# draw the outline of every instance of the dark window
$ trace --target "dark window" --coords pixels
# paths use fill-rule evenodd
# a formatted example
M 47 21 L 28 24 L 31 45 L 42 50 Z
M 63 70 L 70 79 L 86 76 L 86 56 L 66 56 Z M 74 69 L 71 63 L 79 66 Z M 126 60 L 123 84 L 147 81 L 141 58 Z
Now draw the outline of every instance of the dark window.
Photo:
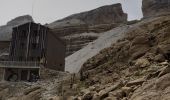
M 22 33 L 20 33 L 20 37 L 23 38 L 25 38 L 27 33 L 26 34 L 26 30 L 22 30 Z
M 64 65 L 60 64 L 60 68 L 61 67 Z
M 21 50 L 22 49 L 26 46 L 25 45 L 24 43 L 20 43 Z
M 38 31 L 36 30 L 34 30 L 33 35 L 35 37 L 39 36 L 38 35 Z
M 37 57 L 37 61 L 40 61 L 40 57 Z
M 38 46 L 38 44 L 34 43 L 32 43 L 32 49 L 36 49 Z
M 21 57 L 20 55 L 19 60 L 22 61 L 23 59 L 22 55 Z
M 34 61 L 34 57 L 30 57 L 30 60 L 33 61 Z

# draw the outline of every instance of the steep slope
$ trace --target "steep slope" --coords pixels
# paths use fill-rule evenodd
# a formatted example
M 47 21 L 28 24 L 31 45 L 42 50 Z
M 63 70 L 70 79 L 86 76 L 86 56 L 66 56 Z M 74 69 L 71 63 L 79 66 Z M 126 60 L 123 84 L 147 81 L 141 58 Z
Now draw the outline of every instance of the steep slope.
M 14 19 L 13 19 L 6 24 L 7 25 L 1 26 L 0 27 L 0 40 L 10 40 L 12 32 L 12 28 L 19 25 L 29 22 L 33 21 L 32 17 L 28 15 L 24 15 L 26 16 L 21 16 Z
M 169 79 L 170 67 L 169 63 L 170 59 L 170 16 L 168 15 L 166 16 L 162 16 L 149 19 L 145 19 L 138 23 L 133 25 L 129 30 L 125 32 L 125 37 L 121 39 L 115 43 L 110 47 L 103 50 L 98 54 L 90 59 L 85 63 L 84 63 L 80 72 L 82 80 L 89 86 L 94 86 L 94 88 L 98 86 L 100 87 L 105 86 L 100 90 L 96 89 L 92 90 L 91 95 L 91 99 L 98 95 L 98 99 L 105 98 L 117 98 L 119 100 L 159 100 L 169 100 L 169 96 L 170 90 L 169 92 L 170 83 Z M 82 98 L 86 97 L 84 95 Z M 92 99 L 90 100 L 96 100 Z

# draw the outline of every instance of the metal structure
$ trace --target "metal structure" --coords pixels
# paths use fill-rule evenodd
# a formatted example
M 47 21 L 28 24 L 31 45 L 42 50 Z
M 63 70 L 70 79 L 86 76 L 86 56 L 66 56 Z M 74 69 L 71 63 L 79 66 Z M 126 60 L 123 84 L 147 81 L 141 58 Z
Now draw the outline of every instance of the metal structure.
M 10 46 L 9 57 L 10 58 L 6 61 L 0 61 L 0 79 L 2 80 L 15 81 L 20 80 L 29 81 L 33 81 L 37 80 L 40 75 L 40 69 L 42 66 L 45 67 L 60 71 L 64 71 L 65 67 L 65 43 L 58 38 L 55 34 L 51 32 L 49 28 L 42 25 L 31 22 L 13 28 L 12 38 Z
M 40 68 L 40 63 L 38 62 L 27 62 L 13 61 L 0 61 L 0 67 L 3 68 Z

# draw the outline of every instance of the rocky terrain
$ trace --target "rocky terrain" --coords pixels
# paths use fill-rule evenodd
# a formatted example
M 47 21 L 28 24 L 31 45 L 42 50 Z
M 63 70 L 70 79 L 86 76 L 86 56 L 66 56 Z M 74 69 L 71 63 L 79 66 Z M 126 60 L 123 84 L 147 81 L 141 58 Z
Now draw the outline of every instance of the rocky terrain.
M 25 16 L 16 17 L 18 18 L 13 19 L 6 24 L 7 25 L 1 26 L 0 27 L 0 39 L 1 41 L 5 40 L 6 41 L 7 40 L 8 42 L 11 38 L 12 34 L 12 28 L 19 25 L 29 22 L 33 21 L 32 17 L 28 15 L 23 15 Z
M 80 72 L 84 81 L 88 86 L 92 86 L 93 86 L 94 90 L 90 91 L 88 95 L 92 95 L 90 100 L 98 100 L 102 98 L 118 98 L 115 100 L 168 100 L 170 99 L 168 95 L 169 91 L 170 82 L 168 78 L 170 72 L 169 67 L 170 69 L 169 61 L 170 55 L 169 57 L 170 49 L 169 42 L 170 38 L 169 34 L 170 30 L 170 16 L 163 16 L 165 17 L 160 17 L 144 20 L 138 23 L 127 32 L 124 38 L 121 39 L 110 47 L 103 50 L 98 54 L 87 61 L 82 67 Z M 95 87 L 98 86 L 104 88 L 100 90 Z M 95 99 L 97 94 L 99 99 Z M 88 91 L 92 88 L 89 87 Z
M 143 11 L 144 18 L 154 16 L 163 15 L 170 14 L 170 0 L 143 0 L 142 4 L 143 3 L 142 9 Z
M 37 82 L 5 82 L 7 81 L 0 82 L 0 100 L 51 100 L 51 98 L 57 94 L 61 94 L 60 91 L 61 91 L 60 86 L 61 88 L 61 80 L 63 80 L 69 76 L 69 74 L 64 72 L 60 72 L 53 70 L 43 68 L 41 71 L 41 80 L 40 80 Z

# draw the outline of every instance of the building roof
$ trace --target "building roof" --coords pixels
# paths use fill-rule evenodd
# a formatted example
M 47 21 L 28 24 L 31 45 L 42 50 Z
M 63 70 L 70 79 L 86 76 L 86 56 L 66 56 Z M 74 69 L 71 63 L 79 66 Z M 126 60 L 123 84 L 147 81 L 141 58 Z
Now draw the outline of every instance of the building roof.
M 31 22 L 27 22 L 27 23 L 20 25 L 17 26 L 13 28 L 13 30 L 21 27 L 26 26 L 31 24 L 32 25 L 40 25 L 42 27 L 47 29 L 48 31 L 49 29 L 49 34 L 51 34 L 64 45 L 66 45 L 66 43 L 58 37 L 55 33 L 51 31 L 53 29 L 50 29 L 50 28 L 40 24 L 41 23 L 36 24 L 38 23 Z
M 30 25 L 40 25 L 42 27 L 47 28 L 49 27 L 46 27 L 40 24 L 40 23 L 28 22 L 14 27 L 12 28 L 14 29 L 19 28 L 24 26 L 32 24 Z

